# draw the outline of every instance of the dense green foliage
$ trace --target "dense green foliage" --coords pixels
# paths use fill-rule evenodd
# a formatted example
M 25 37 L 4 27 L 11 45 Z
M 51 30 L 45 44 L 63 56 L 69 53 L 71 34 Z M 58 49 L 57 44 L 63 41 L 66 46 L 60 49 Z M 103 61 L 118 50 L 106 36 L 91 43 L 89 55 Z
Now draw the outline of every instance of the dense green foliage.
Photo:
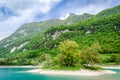
M 42 42 L 38 43 L 40 44 L 45 42 L 46 43 L 46 44 L 38 46 L 38 48 L 42 47 L 46 47 L 51 49 L 56 47 L 56 45 L 58 45 L 60 41 L 63 41 L 67 39 L 72 39 L 76 41 L 80 46 L 81 44 L 80 48 L 84 47 L 86 45 L 91 45 L 94 41 L 98 41 L 101 47 L 101 51 L 99 52 L 104 53 L 119 53 L 120 51 L 120 38 L 119 34 L 120 32 L 119 28 L 120 24 L 119 25 L 120 21 L 120 14 L 115 14 L 108 16 L 104 17 L 89 19 L 79 23 L 68 26 L 69 25 L 54 27 L 56 28 L 52 28 L 47 31 L 46 30 L 44 42 Z M 57 39 L 53 39 L 53 35 L 57 35 L 55 34 L 59 35 L 55 38 Z M 68 30 L 68 32 L 62 33 L 63 31 L 67 30 Z
M 66 66 L 69 67 L 74 66 L 78 64 L 79 66 L 80 62 L 80 54 L 79 49 L 78 51 L 79 46 L 75 41 L 67 40 L 65 41 L 60 43 L 58 47 L 58 48 L 60 52 L 60 54 L 58 54 L 56 58 L 56 63 L 58 60 L 58 64 L 62 66 Z
M 82 56 L 80 56 L 82 60 L 82 64 L 90 65 L 94 65 L 96 63 L 100 62 L 100 56 L 98 51 L 100 48 L 99 44 L 97 43 L 92 44 L 89 48 L 88 46 L 82 49 L 81 54 L 80 55 Z
M 0 52 L 5 54 L 6 53 L 21 52 L 22 51 L 26 50 L 23 46 L 22 49 L 18 47 L 22 46 L 20 45 L 25 43 L 27 42 L 28 43 L 31 39 L 33 37 L 43 33 L 48 29 L 52 27 L 52 28 L 58 26 L 67 24 L 65 25 L 69 25 L 80 21 L 85 20 L 93 16 L 89 14 L 78 15 L 74 14 L 74 17 L 71 13 L 70 15 L 67 19 L 63 20 L 57 19 L 53 19 L 39 22 L 35 22 L 26 24 L 24 24 L 16 31 L 10 36 L 6 38 L 1 41 L 0 42 Z M 12 48 L 14 50 L 11 52 Z M 30 48 L 32 47 L 31 45 Z
M 113 14 L 120 13 L 120 5 L 117 6 L 113 8 L 111 8 L 104 10 L 97 14 L 98 17 L 103 16 L 107 16 Z
M 65 63 L 60 64 L 63 66 L 71 66 L 75 65 L 73 60 L 81 61 L 81 64 L 91 64 L 91 65 L 97 62 L 101 59 L 101 62 L 106 64 L 107 63 L 119 64 L 120 60 L 119 62 L 120 58 L 119 59 L 118 55 L 120 52 L 120 5 L 113 8 L 105 10 L 92 17 L 87 18 L 83 20 L 76 21 L 77 20 L 72 17 L 77 15 L 72 14 L 72 16 L 68 17 L 68 20 L 66 18 L 66 21 L 75 21 L 76 23 L 67 25 L 68 24 L 64 24 L 60 25 L 61 23 L 59 25 L 55 25 L 55 27 L 52 27 L 52 26 L 45 29 L 44 30 L 42 26 L 41 30 L 43 30 L 42 34 L 36 33 L 38 34 L 28 36 L 30 37 L 22 38 L 18 39 L 12 42 L 13 37 L 12 36 L 11 41 L 7 40 L 7 39 L 0 42 L 1 43 L 0 50 L 2 58 L 0 60 L 0 64 L 11 65 L 9 64 L 15 65 L 26 64 L 35 64 L 33 65 L 40 64 L 50 66 L 52 66 L 58 63 L 62 63 L 56 60 L 59 60 Z M 17 46 L 25 42 L 29 42 L 21 48 L 16 50 L 14 53 L 5 55 L 2 53 L 6 53 L 10 51 L 13 47 L 14 46 L 12 45 Z M 77 56 L 80 49 L 81 51 L 81 59 L 77 60 L 76 56 L 74 55 L 77 54 Z M 92 43 L 96 42 L 100 44 L 97 47 Z M 44 23 L 49 23 L 47 26 L 48 26 L 54 23 L 52 21 L 52 23 L 48 21 Z M 2 47 L 4 46 L 8 44 L 10 42 L 11 44 L 7 47 Z M 73 41 L 74 42 L 69 41 L 67 42 L 65 41 L 69 39 Z M 64 56 L 69 56 L 65 54 L 70 54 L 69 57 L 69 58 Z M 98 49 L 96 48 L 100 46 L 102 48 Z M 68 51 L 69 46 L 72 49 Z M 99 52 L 101 56 L 102 55 L 100 59 L 99 57 Z M 34 26 L 33 24 L 31 30 L 32 30 Z M 106 57 L 106 54 L 110 55 Z M 82 61 L 83 58 L 86 61 Z M 45 28 L 46 25 L 44 24 L 44 28 Z M 37 25 L 41 25 L 43 24 L 39 24 Z M 84 14 L 85 16 L 87 15 L 85 14 Z M 66 23 L 65 20 L 64 23 Z M 91 56 L 90 57 L 90 58 L 87 57 Z

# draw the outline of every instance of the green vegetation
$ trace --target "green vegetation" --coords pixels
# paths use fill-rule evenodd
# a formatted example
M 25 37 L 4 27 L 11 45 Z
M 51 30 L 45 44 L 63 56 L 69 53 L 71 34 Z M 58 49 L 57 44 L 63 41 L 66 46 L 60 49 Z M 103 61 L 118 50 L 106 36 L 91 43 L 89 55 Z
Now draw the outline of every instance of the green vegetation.
M 60 42 L 60 44 L 58 46 L 59 53 L 56 56 L 52 57 L 50 55 L 46 54 L 47 56 L 46 58 L 45 56 L 45 61 L 41 62 L 45 64 L 43 65 L 46 66 L 42 68 L 47 69 L 54 69 L 71 70 L 69 69 L 74 70 L 80 69 L 83 68 L 96 70 L 101 68 L 99 68 L 94 66 L 95 63 L 99 62 L 100 59 L 98 51 L 100 47 L 99 46 L 97 43 L 92 44 L 90 47 L 82 49 L 81 51 L 79 48 L 79 46 L 75 41 L 71 40 L 67 39 L 69 40 L 66 40 L 62 42 Z
M 120 54 L 112 54 L 111 59 L 112 62 L 115 62 L 116 65 L 119 65 L 120 63 Z
M 74 41 L 68 40 L 61 42 L 58 47 L 58 48 L 60 52 L 60 54 L 57 54 L 57 57 L 55 57 L 55 63 L 57 63 L 57 65 L 63 66 L 70 67 L 74 66 L 79 65 L 81 60 L 80 59 L 80 53 L 78 47 L 79 49 L 79 45 Z
M 88 46 L 82 49 L 81 54 L 82 64 L 83 64 L 86 65 L 84 64 L 89 65 L 94 65 L 96 63 L 100 62 L 100 55 L 98 51 L 100 48 L 99 44 L 97 43 L 92 44 L 89 48 Z
M 69 25 L 77 22 L 85 20 L 93 16 L 93 15 L 88 14 L 78 15 L 74 14 L 74 17 L 72 14 L 69 16 L 70 17 L 64 20 L 54 19 L 38 22 L 34 22 L 26 24 L 24 24 L 16 31 L 10 36 L 1 41 L 0 42 L 0 52 L 5 54 L 10 53 L 17 52 L 21 52 L 25 50 L 26 50 L 26 47 L 19 48 L 20 45 L 21 47 L 21 44 L 28 42 L 26 43 L 31 44 L 31 40 L 32 42 L 36 42 L 35 41 L 33 38 L 38 37 L 37 39 L 39 39 L 36 41 L 40 40 L 39 35 L 42 35 L 47 29 L 56 27 L 57 26 L 65 25 Z M 31 50 L 31 46 L 33 48 L 34 43 L 32 45 L 28 46 L 27 45 L 27 49 L 29 47 L 29 50 Z M 41 45 L 42 44 L 38 45 L 35 44 L 34 48 L 35 47 L 37 47 Z M 15 50 L 11 52 L 12 49 L 13 49 Z M 32 41 L 31 39 L 32 38 Z
M 117 6 L 113 8 L 111 8 L 104 10 L 97 14 L 98 17 L 111 15 L 112 14 L 120 13 L 120 5 Z
M 43 69 L 50 70 L 80 70 L 82 68 L 78 66 L 79 67 L 70 67 L 60 66 L 62 67 L 58 66 L 53 66 L 51 67 L 43 67 Z M 82 70 L 84 68 L 83 66 Z M 98 70 L 97 68 L 96 70 Z M 95 70 L 95 69 L 94 68 L 94 70 Z
M 96 64 L 111 64 L 116 65 L 120 64 L 120 16 L 119 12 L 120 8 L 120 5 L 113 8 L 105 10 L 101 12 L 94 16 L 90 17 L 90 15 L 86 14 L 83 15 L 87 17 L 83 20 L 83 16 L 79 17 L 77 16 L 79 15 L 72 14 L 65 20 L 61 23 L 61 21 L 59 24 L 59 19 L 56 23 L 56 20 L 52 22 L 50 21 L 44 21 L 36 24 L 32 23 L 22 27 L 14 34 L 8 38 L 0 42 L 0 49 L 1 53 L 0 64 L 3 65 L 31 65 L 29 64 L 36 65 L 42 65 L 47 67 L 45 68 L 58 69 L 67 69 L 69 66 L 69 69 L 87 68 L 92 69 L 98 69 L 100 68 L 92 67 Z M 32 26 L 28 32 L 29 33 L 35 26 L 39 25 L 38 28 L 42 30 L 43 30 L 43 32 L 37 31 L 40 33 L 30 33 L 35 35 L 30 35 L 26 37 L 22 37 L 15 40 L 12 39 L 16 36 L 12 36 L 17 34 L 22 29 L 26 29 L 30 26 Z M 14 46 L 17 46 L 17 49 L 10 54 L 8 54 Z M 19 48 L 19 46 L 26 42 L 27 42 L 23 47 Z M 73 21 L 73 24 L 67 24 L 65 23 L 72 21 Z M 39 26 L 43 26 L 44 25 L 44 29 Z M 76 21 L 76 16 L 78 17 L 77 20 Z

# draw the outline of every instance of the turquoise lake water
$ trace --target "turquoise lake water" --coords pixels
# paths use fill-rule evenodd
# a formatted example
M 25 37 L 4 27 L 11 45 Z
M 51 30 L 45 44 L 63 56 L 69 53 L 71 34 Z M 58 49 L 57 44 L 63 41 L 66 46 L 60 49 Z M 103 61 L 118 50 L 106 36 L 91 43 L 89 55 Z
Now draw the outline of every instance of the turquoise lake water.
M 31 69 L 32 68 L 30 68 L 0 68 L 0 80 L 120 80 L 120 69 L 109 69 L 114 71 L 118 73 L 116 74 L 105 75 L 94 77 L 90 77 L 76 76 L 65 76 L 51 75 L 47 75 L 35 74 L 24 72 Z

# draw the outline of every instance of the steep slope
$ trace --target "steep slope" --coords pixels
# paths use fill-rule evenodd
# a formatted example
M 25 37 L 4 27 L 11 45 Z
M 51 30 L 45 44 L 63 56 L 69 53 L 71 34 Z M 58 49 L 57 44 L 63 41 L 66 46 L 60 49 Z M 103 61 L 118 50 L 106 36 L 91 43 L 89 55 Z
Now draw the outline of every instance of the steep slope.
M 106 16 L 113 14 L 120 13 L 120 5 L 119 5 L 117 6 L 116 6 L 112 8 L 107 9 L 102 11 L 96 15 L 97 17 Z
M 120 10 L 120 5 L 117 6 L 109 9 L 107 9 L 102 11 L 95 16 L 93 18 L 93 16 L 86 13 L 82 15 L 77 15 L 73 13 L 71 13 L 69 17 L 67 19 L 63 20 L 55 19 L 39 22 L 35 22 L 27 24 L 22 25 L 17 31 L 7 38 L 1 41 L 0 42 L 0 53 L 8 53 L 19 52 L 29 50 L 31 50 L 43 48 L 48 48 L 52 49 L 57 46 L 58 43 L 66 39 L 73 39 L 77 40 L 77 38 L 81 39 L 86 41 L 86 43 L 82 42 L 80 42 L 85 44 L 79 44 L 82 45 L 81 48 L 85 45 L 89 45 L 95 40 L 97 40 L 97 37 L 96 39 L 97 35 L 100 39 L 98 39 L 102 46 L 102 50 L 108 52 L 119 52 L 119 43 L 118 45 L 119 39 L 119 32 L 120 26 L 119 22 L 120 20 L 119 16 Z M 109 40 L 105 39 L 109 36 L 111 36 L 111 39 Z M 89 35 L 93 37 L 92 38 L 90 37 L 88 38 L 86 34 L 91 34 Z M 82 36 L 86 37 L 85 39 L 81 38 Z M 104 41 L 108 41 L 107 44 L 104 43 Z M 108 43 L 111 42 L 109 41 L 114 42 L 114 44 Z M 104 49 L 109 46 L 110 49 Z M 106 35 L 104 37 L 101 35 Z M 102 40 L 101 39 L 101 37 L 103 37 Z M 91 40 L 88 39 L 90 38 Z M 95 35 L 96 37 L 94 37 Z M 77 24 L 74 24 L 75 23 Z M 48 29 L 50 30 L 47 30 Z M 115 39 L 117 40 L 114 40 Z M 115 46 L 112 46 L 113 45 Z
M 13 52 L 15 52 L 12 54 L 7 54 L 4 56 L 5 60 L 3 61 L 5 65 L 8 61 L 10 63 L 8 64 L 13 64 L 17 65 L 21 64 L 25 65 L 26 64 L 36 64 L 35 62 L 39 63 L 39 62 L 44 60 L 43 56 L 47 54 L 51 54 L 52 57 L 56 56 L 59 52 L 57 48 L 60 42 L 65 40 L 68 39 L 76 41 L 79 45 L 80 50 L 84 48 L 86 46 L 90 46 L 95 42 L 99 43 L 99 44 L 101 47 L 102 48 L 98 51 L 103 54 L 110 53 L 108 54 L 117 53 L 115 54 L 120 53 L 120 13 L 116 11 L 118 10 L 112 10 L 115 8 L 111 8 L 112 12 L 113 11 L 117 13 L 113 13 L 111 12 L 110 14 L 106 13 L 106 15 L 101 15 L 100 17 L 98 16 L 101 12 L 99 13 L 95 16 L 91 18 L 80 21 L 76 23 L 67 25 L 67 24 L 60 25 L 53 27 L 50 28 L 46 30 L 41 34 L 33 35 L 29 37 L 27 41 L 25 41 L 27 37 L 22 40 L 21 40 L 18 40 L 23 38 L 18 38 L 15 43 L 14 45 L 8 46 L 5 48 L 1 47 L 0 50 L 2 51 L 3 49 L 3 53 L 5 53 L 4 51 L 8 50 L 8 52 L 12 50 L 14 50 Z M 21 42 L 22 43 L 18 45 L 21 45 L 15 50 L 14 46 L 19 43 Z M 77 16 L 73 14 L 68 18 L 72 19 L 70 18 L 74 16 Z M 104 12 L 106 12 L 105 9 Z M 65 21 L 62 22 L 65 23 Z M 106 61 L 108 59 L 107 57 Z M 110 12 L 110 9 L 109 10 Z M 75 22 L 75 19 L 74 20 Z
M 101 53 L 119 53 L 120 51 L 120 14 L 111 14 L 111 15 L 103 17 L 89 19 L 78 23 L 76 24 L 60 26 L 53 28 L 52 28 L 48 30 L 44 33 L 44 36 L 40 35 L 33 37 L 30 41 L 31 44 L 27 44 L 24 48 L 29 49 L 27 50 L 33 49 L 31 50 L 46 48 L 47 50 L 47 48 L 51 50 L 57 47 L 57 46 L 60 42 L 65 40 L 67 39 L 71 39 L 76 41 L 80 46 L 80 48 L 82 48 L 86 45 L 90 45 L 94 42 L 98 41 L 101 47 Z
M 92 16 L 93 15 L 91 15 L 87 13 L 85 13 L 81 15 L 77 15 L 73 13 L 71 13 L 69 17 L 64 21 L 66 24 L 71 24 L 79 22 L 84 20 Z
M 120 14 L 119 9 L 120 11 L 120 5 L 115 7 L 114 7 L 110 9 L 105 9 L 107 10 L 102 11 L 92 18 L 90 19 L 85 20 L 81 22 L 75 23 L 77 24 L 65 25 L 59 26 L 52 28 L 48 29 L 43 35 L 34 36 L 30 41 L 31 44 L 27 44 L 24 48 L 28 50 L 31 50 L 45 48 L 54 49 L 58 45 L 60 41 L 63 41 L 67 39 L 72 39 L 78 42 L 82 49 L 85 45 L 90 45 L 95 41 L 99 42 L 101 46 L 101 53 L 119 53 L 120 51 Z M 76 15 L 72 13 L 71 16 L 66 19 L 66 20 L 70 20 L 73 16 L 77 16 Z M 105 16 L 101 13 L 103 13 L 107 16 Z
M 33 36 L 40 34 L 41 34 L 46 30 L 52 27 L 58 26 L 66 24 L 69 25 L 73 23 L 87 19 L 93 16 L 94 15 L 87 14 L 87 17 L 85 14 L 81 15 L 77 15 L 73 14 L 76 16 L 73 16 L 72 14 L 67 18 L 71 18 L 70 20 L 68 19 L 64 20 L 54 19 L 49 20 L 40 22 L 35 22 L 27 24 L 24 24 L 16 31 L 10 36 L 8 38 L 4 39 L 1 41 L 0 42 L 0 52 L 3 53 L 11 53 L 16 51 L 20 49 L 25 46 L 25 45 L 29 43 L 29 39 Z M 76 17 L 80 17 L 78 18 L 76 20 Z M 67 23 L 72 22 L 69 24 Z M 26 49 L 22 50 L 25 51 L 25 50 Z

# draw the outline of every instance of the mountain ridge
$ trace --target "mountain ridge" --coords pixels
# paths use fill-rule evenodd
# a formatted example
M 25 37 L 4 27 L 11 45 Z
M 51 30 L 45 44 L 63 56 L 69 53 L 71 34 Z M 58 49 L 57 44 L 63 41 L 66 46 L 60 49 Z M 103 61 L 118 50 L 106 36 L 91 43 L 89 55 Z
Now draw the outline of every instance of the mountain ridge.
M 76 21 L 78 22 L 91 17 L 94 15 L 87 14 L 87 16 L 85 15 L 77 15 L 71 18 L 73 19 L 69 20 L 66 19 L 64 20 L 56 19 L 52 19 L 44 21 L 38 22 L 31 22 L 33 23 L 24 24 L 17 29 L 13 34 L 6 38 L 1 41 L 0 40 L 0 45 L 3 45 L 1 46 L 2 50 L 5 50 L 7 54 L 9 52 L 7 51 L 11 52 L 10 51 L 9 49 L 8 51 L 5 49 L 7 45 L 8 48 L 8 46 L 12 46 L 12 45 L 17 46 L 25 42 L 25 41 L 29 41 L 27 40 L 32 36 L 43 33 L 44 31 L 52 27 L 56 26 L 65 25 L 65 24 L 69 25 L 75 23 Z M 78 18 L 76 20 L 76 17 L 80 17 Z M 13 47 L 13 48 L 11 50 L 15 48 Z M 21 38 L 21 42 L 20 40 Z
M 31 34 L 31 36 L 27 37 L 26 36 L 22 36 L 23 35 L 24 29 L 30 26 L 32 26 L 32 27 L 28 32 L 28 33 L 34 30 L 34 32 L 37 32 L 33 29 L 37 29 L 34 27 L 39 27 L 35 25 L 41 25 L 41 24 L 32 23 L 28 24 L 24 24 L 27 26 L 25 27 L 23 26 L 21 30 L 16 31 L 16 34 L 14 35 L 18 35 L 17 33 L 23 33 L 21 34 L 22 38 L 14 39 L 15 36 L 11 37 L 11 36 L 7 39 L 3 40 L 4 41 L 0 43 L 0 56 L 5 59 L 3 60 L 2 58 L 1 62 L 2 64 L 13 65 L 25 65 L 29 64 L 35 65 L 42 62 L 46 61 L 49 62 L 48 60 L 56 60 L 56 59 L 56 56 L 60 53 L 59 50 L 58 45 L 67 40 L 68 41 L 75 41 L 79 47 L 76 50 L 79 48 L 81 54 L 81 50 L 85 49 L 85 50 L 93 45 L 95 43 L 97 43 L 98 44 L 100 48 L 98 52 L 99 52 L 101 56 L 103 56 L 100 61 L 103 63 L 107 64 L 110 63 L 110 64 L 116 62 L 115 60 L 118 60 L 119 55 L 120 51 L 120 12 L 118 12 L 118 8 L 120 8 L 120 6 L 117 6 L 110 9 L 109 10 L 111 13 L 108 14 L 108 12 L 104 10 L 97 14 L 89 18 L 85 19 L 81 21 L 78 17 L 74 19 L 72 19 L 72 17 L 77 15 L 72 14 L 72 15 L 68 21 L 71 20 L 76 21 L 72 24 L 67 24 L 67 22 L 62 22 L 65 24 L 55 26 L 51 26 L 49 25 L 54 23 L 49 22 L 49 19 L 47 22 L 43 22 L 42 24 L 43 26 L 40 27 L 40 29 L 44 28 L 48 25 L 48 29 L 46 29 L 41 33 L 36 33 L 32 36 L 33 33 L 29 33 Z M 96 54 L 94 53 L 95 49 L 92 49 L 92 53 L 90 48 L 90 53 Z M 76 19 L 80 20 L 77 23 Z M 94 47 L 97 48 L 99 47 L 95 45 Z M 100 14 L 104 12 L 104 14 L 100 15 Z M 105 55 L 109 55 L 110 56 L 105 56 Z M 52 21 L 55 22 L 54 25 L 56 20 Z M 21 35 L 17 36 L 20 37 L 20 36 Z M 11 41 L 9 40 L 10 38 L 11 40 Z M 74 55 L 75 54 L 71 55 L 74 56 Z M 47 60 L 44 59 L 47 58 Z M 55 59 L 53 59 L 51 58 L 55 58 Z M 48 23 L 50 24 L 45 24 Z
M 82 15 L 77 15 L 73 13 L 72 12 L 68 18 L 64 20 L 56 19 L 52 19 L 44 21 L 39 22 L 35 22 L 27 24 L 23 24 L 17 31 L 7 38 L 2 40 L 1 42 L 0 40 L 0 46 L 1 44 L 0 49 L 1 53 L 12 53 L 17 51 L 21 51 L 21 49 L 23 49 L 22 51 L 27 50 L 23 48 L 25 47 L 24 46 L 30 43 L 28 42 L 33 39 L 31 39 L 31 38 L 38 35 L 40 38 L 39 34 L 44 35 L 44 32 L 51 31 L 54 29 L 61 29 L 61 31 L 55 34 L 54 34 L 55 32 L 50 33 L 55 35 L 53 35 L 55 40 L 56 40 L 57 36 L 57 35 L 63 33 L 64 35 L 64 32 L 68 32 L 69 34 L 70 30 L 71 30 L 75 28 L 76 27 L 78 27 L 78 28 L 74 30 L 83 30 L 86 28 L 85 33 L 86 31 L 86 34 L 92 33 L 90 32 L 96 27 L 94 26 L 105 25 L 106 27 L 106 23 L 113 26 L 115 23 L 115 25 L 114 28 L 119 30 L 119 24 L 116 22 L 114 20 L 114 24 L 109 24 L 110 20 L 109 22 L 109 18 L 108 21 L 106 21 L 103 20 L 105 19 L 107 20 L 107 16 L 112 15 L 115 17 L 116 17 L 114 14 L 118 15 L 118 18 L 116 18 L 119 23 L 119 12 L 118 10 L 120 9 L 120 5 L 117 6 L 109 9 L 108 9 L 102 11 L 96 15 L 95 16 L 85 13 Z M 81 25 L 85 27 L 80 27 L 80 29 L 79 29 L 78 25 L 79 26 Z M 87 27 L 91 27 L 89 26 L 93 26 L 89 29 L 89 28 L 87 30 Z M 112 12 L 110 13 L 108 14 L 108 10 Z M 49 46 L 51 43 L 54 43 L 52 40 L 50 44 L 49 42 Z M 106 16 L 103 15 L 103 13 L 105 14 L 106 12 Z M 43 43 L 40 43 L 43 44 L 44 44 L 44 40 L 43 39 Z M 34 45 L 36 48 L 35 44 L 33 44 L 30 46 Z M 67 29 L 72 28 L 69 30 Z M 43 36 L 42 36 L 42 37 L 46 38 Z M 34 39 L 33 42 L 35 42 Z M 39 46 L 40 46 L 40 45 L 38 42 Z M 104 28 L 103 30 L 105 31 Z M 111 20 L 111 16 L 110 17 Z M 97 20 L 99 21 L 96 21 Z M 116 24 L 117 23 L 117 26 Z

